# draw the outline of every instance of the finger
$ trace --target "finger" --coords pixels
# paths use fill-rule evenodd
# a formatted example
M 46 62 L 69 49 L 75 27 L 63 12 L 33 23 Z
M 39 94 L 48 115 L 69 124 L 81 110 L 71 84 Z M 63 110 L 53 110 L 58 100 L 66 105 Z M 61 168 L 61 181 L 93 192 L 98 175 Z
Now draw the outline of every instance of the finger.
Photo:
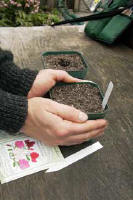
M 87 114 L 86 114 L 83 112 L 71 106 L 66 105 L 57 103 L 58 102 L 51 101 L 51 105 L 48 107 L 48 111 L 59 116 L 63 119 L 68 121 L 69 122 L 75 122 L 80 123 L 85 122 L 88 118 Z
M 77 82 L 82 82 L 83 80 L 76 78 L 75 78 L 70 75 L 65 71 L 61 70 L 56 70 L 56 81 L 60 81 L 68 83 Z
M 78 135 L 72 136 L 69 137 L 69 140 L 73 141 L 82 142 L 87 141 L 100 135 L 103 134 L 103 133 L 105 129 L 103 128 L 99 129 L 97 129 L 97 130 L 82 134 Z
M 101 129 L 100 129 L 87 133 L 85 133 L 80 135 L 72 136 L 68 137 L 66 141 L 64 141 L 64 145 L 71 145 L 80 144 L 89 140 L 97 137 L 101 135 L 103 135 L 104 131 L 104 128 Z
M 92 138 L 96 138 L 99 137 L 103 135 L 105 131 L 105 130 L 104 128 L 103 132 L 102 132 Z
M 98 129 L 106 128 L 107 126 L 107 121 L 103 119 L 100 119 L 96 120 L 89 120 L 83 123 L 75 123 L 67 121 L 64 121 L 64 122 L 68 135 L 78 135 L 88 132 L 94 131 Z

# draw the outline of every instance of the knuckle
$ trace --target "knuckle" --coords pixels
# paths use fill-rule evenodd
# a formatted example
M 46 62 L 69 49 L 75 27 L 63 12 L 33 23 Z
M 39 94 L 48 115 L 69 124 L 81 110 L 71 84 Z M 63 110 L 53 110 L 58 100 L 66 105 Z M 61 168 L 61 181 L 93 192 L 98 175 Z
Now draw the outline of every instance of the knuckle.
M 68 132 L 66 129 L 57 129 L 55 132 L 56 136 L 60 139 L 61 137 L 61 139 L 66 136 L 67 136 Z
M 84 136 L 84 140 L 88 140 L 89 137 L 88 134 Z
M 87 141 L 90 137 L 90 133 L 86 134 L 85 134 L 83 138 L 84 141 Z
M 52 76 L 52 78 L 55 74 L 56 73 L 55 70 L 51 69 L 45 69 L 45 71 L 47 74 L 48 75 Z
M 66 129 L 62 129 L 60 132 L 61 136 L 64 137 L 68 135 L 68 130 Z
M 54 132 L 57 138 L 61 138 L 60 137 L 61 133 L 60 135 L 60 130 L 58 129 L 57 128 Z
M 61 75 L 61 76 L 65 78 L 66 77 L 70 75 L 65 71 L 63 70 L 59 70 L 59 72 Z
M 68 73 L 66 71 L 62 70 L 57 70 L 64 75 L 67 75 Z

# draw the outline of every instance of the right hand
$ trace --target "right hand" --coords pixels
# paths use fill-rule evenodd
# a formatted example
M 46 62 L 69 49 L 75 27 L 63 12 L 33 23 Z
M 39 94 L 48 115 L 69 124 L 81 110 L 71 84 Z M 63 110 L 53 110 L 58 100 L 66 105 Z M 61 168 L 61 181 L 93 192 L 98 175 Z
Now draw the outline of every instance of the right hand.
M 70 106 L 69 106 L 52 101 L 52 100 L 39 97 L 35 97 L 28 100 L 28 113 L 27 118 L 24 125 L 21 130 L 24 133 L 29 136 L 39 140 L 46 144 L 47 145 L 53 146 L 58 145 L 70 145 L 79 144 L 84 142 L 90 139 L 98 136 L 102 134 L 103 134 L 105 128 L 106 128 L 107 124 L 106 120 L 101 119 L 99 120 L 87 120 L 87 115 L 79 110 L 76 109 Z

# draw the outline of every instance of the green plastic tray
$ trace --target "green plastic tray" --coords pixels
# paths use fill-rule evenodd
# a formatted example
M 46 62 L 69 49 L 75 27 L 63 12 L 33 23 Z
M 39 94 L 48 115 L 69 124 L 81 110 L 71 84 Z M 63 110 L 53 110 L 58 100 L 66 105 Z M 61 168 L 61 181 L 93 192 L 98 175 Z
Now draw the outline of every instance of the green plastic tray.
M 42 53 L 42 59 L 44 67 L 45 68 L 46 68 L 45 57 L 49 55 L 55 55 L 53 56 L 57 55 L 61 55 L 62 54 L 66 55 L 70 55 L 74 54 L 79 55 L 82 61 L 84 66 L 84 70 L 76 71 L 67 71 L 70 75 L 76 78 L 83 79 L 84 79 L 88 70 L 88 66 L 84 58 L 81 53 L 80 53 L 76 51 L 50 51 Z
M 87 115 L 88 113 L 88 118 L 89 120 L 102 119 L 104 118 L 108 110 L 108 105 L 106 105 L 105 110 L 103 112 L 99 113 L 92 113 L 88 112 Z M 102 90 L 100 88 L 96 83 L 92 82 L 87 82 L 73 83 L 67 83 L 59 82 L 61 83 L 57 83 L 55 87 L 62 86 L 63 85 L 78 84 L 85 84 L 92 85 L 94 87 L 98 88 L 101 96 L 102 101 L 104 97 L 103 94 Z M 53 87 L 50 91 L 50 97 L 52 100 L 52 90 L 54 89 Z

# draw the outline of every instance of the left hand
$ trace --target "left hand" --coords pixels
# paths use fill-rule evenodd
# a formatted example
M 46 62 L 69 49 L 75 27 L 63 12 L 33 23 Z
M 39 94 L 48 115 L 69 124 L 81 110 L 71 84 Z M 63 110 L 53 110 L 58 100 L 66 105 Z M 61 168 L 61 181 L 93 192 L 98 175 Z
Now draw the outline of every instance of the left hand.
M 40 70 L 33 83 L 32 87 L 29 92 L 28 94 L 28 98 L 39 97 L 43 96 L 46 93 L 57 83 L 55 82 L 59 82 L 60 81 L 70 83 L 75 82 L 79 82 L 84 81 L 73 77 L 69 75 L 66 71 L 60 70 L 44 69 L 46 70 Z

